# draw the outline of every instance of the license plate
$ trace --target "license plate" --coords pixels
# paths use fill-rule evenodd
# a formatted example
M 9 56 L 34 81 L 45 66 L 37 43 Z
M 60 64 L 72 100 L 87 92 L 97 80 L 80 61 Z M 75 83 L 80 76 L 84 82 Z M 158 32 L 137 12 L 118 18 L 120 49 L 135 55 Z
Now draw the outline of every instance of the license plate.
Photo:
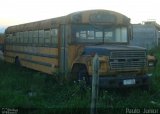
M 130 85 L 135 84 L 135 79 L 126 79 L 128 80 L 123 80 L 123 85 Z

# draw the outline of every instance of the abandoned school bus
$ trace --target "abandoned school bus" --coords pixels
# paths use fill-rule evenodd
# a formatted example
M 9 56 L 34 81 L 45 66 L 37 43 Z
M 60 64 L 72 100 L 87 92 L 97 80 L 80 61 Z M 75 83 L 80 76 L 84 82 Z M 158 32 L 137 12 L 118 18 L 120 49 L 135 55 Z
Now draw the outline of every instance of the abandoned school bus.
M 113 11 L 103 10 L 91 10 L 87 11 L 83 11 L 72 13 L 66 16 L 51 19 L 35 22 L 13 26 L 7 28 L 5 32 L 6 37 L 5 42 L 5 61 L 18 64 L 25 67 L 40 71 L 45 73 L 52 74 L 58 71 L 65 74 L 71 73 L 74 80 L 85 79 L 86 82 L 91 82 L 92 76 L 92 59 L 94 54 L 97 53 L 99 56 L 99 71 L 100 79 L 99 81 L 100 87 L 118 87 L 147 85 L 149 81 L 149 77 L 146 72 L 148 70 L 147 53 L 145 49 L 140 47 L 128 46 L 131 35 L 130 19 L 124 15 Z

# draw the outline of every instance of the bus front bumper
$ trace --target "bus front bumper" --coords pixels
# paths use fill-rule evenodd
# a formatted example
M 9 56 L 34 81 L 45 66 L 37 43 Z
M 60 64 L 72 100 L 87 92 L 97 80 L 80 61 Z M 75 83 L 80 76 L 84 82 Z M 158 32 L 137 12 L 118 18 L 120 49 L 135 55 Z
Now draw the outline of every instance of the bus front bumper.
M 121 76 L 115 77 L 117 76 L 113 77 L 110 76 L 110 77 L 99 76 L 99 87 L 102 88 L 122 88 L 127 87 L 142 86 L 149 85 L 150 81 L 150 77 L 147 75 L 138 76 L 140 75 L 136 76 Z M 92 77 L 89 78 L 89 83 L 92 84 Z

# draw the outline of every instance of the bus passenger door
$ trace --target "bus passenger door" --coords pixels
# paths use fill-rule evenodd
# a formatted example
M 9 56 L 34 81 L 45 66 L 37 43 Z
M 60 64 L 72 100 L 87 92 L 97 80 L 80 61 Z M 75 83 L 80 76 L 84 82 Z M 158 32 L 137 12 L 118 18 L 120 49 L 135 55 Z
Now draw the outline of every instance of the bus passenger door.
M 66 25 L 62 24 L 64 25 L 60 25 L 60 59 L 59 57 L 60 61 L 59 64 L 60 62 L 60 70 L 62 74 L 66 76 L 67 74 L 67 68 L 68 70 L 67 65 L 68 58 L 67 47 L 67 30 L 66 32 L 67 28 L 66 30 Z

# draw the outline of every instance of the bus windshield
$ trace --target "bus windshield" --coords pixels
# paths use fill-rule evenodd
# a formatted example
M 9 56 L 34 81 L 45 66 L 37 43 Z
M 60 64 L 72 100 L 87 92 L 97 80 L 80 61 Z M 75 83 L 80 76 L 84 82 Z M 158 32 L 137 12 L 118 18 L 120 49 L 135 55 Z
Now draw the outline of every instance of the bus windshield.
M 72 37 L 74 42 L 77 43 L 126 43 L 128 42 L 127 33 L 127 27 L 123 26 L 109 26 L 105 25 L 107 26 L 97 25 L 72 25 Z

